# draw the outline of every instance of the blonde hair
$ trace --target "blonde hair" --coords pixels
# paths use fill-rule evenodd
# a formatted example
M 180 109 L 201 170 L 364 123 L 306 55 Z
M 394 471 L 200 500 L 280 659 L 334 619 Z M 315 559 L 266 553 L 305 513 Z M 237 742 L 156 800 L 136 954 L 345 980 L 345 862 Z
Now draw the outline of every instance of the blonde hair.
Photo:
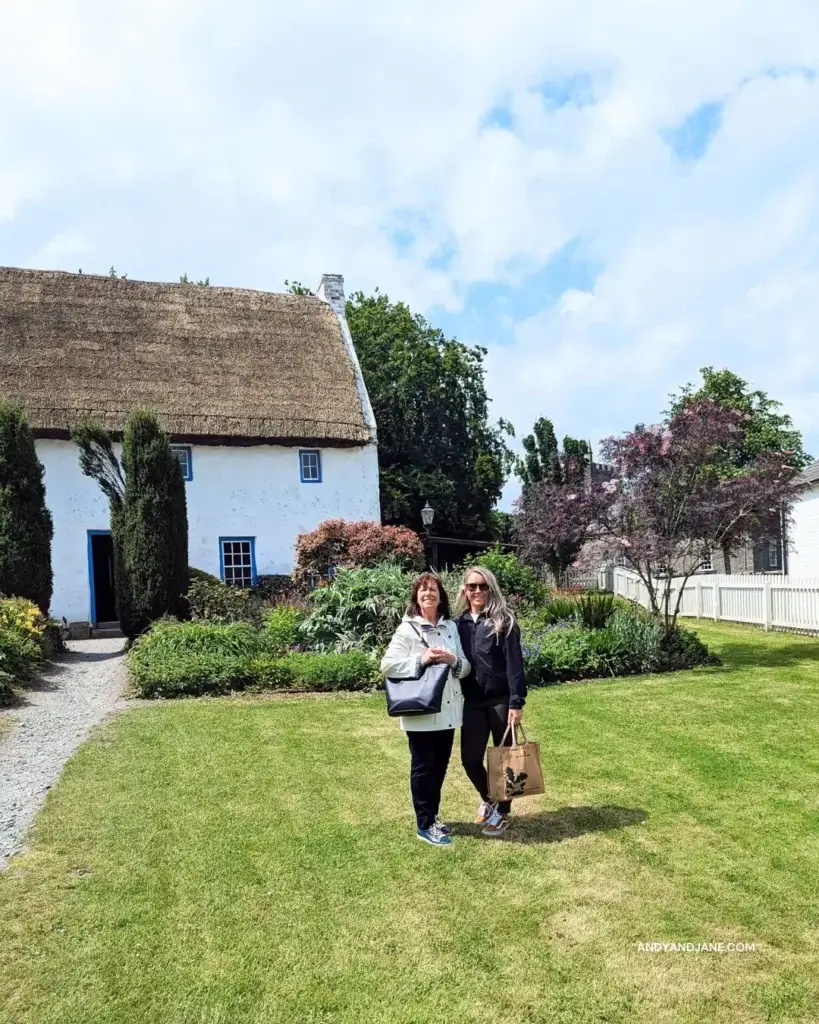
M 514 615 L 509 607 L 493 572 L 479 565 L 466 568 L 461 586 L 458 592 L 455 610 L 456 616 L 471 608 L 465 587 L 466 581 L 471 573 L 482 575 L 488 587 L 487 598 L 485 606 L 485 614 L 492 624 L 492 630 L 498 638 L 503 631 L 508 635 L 512 630 L 515 624 Z

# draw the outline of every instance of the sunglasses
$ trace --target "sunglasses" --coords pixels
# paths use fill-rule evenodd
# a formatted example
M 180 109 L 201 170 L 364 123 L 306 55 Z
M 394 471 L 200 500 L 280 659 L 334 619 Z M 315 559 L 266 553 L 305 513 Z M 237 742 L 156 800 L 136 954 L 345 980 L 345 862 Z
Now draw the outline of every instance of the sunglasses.
M 477 591 L 484 592 L 488 591 L 489 587 L 487 583 L 469 583 L 465 584 L 465 590 L 472 592 Z

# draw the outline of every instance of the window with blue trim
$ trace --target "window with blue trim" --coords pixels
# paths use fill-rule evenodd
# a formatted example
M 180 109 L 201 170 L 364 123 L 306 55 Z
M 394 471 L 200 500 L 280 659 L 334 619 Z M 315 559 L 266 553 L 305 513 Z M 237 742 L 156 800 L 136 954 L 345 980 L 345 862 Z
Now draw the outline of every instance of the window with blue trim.
M 320 483 L 322 479 L 321 454 L 318 450 L 303 450 L 299 452 L 300 462 L 300 468 L 301 482 L 308 483 Z
M 222 580 L 227 584 L 240 587 L 250 587 L 254 584 L 256 576 L 255 561 L 255 538 L 220 538 L 220 559 Z
M 180 446 L 172 445 L 172 450 L 179 461 L 183 476 L 184 481 L 191 481 L 193 477 L 192 474 L 192 452 L 190 446 Z

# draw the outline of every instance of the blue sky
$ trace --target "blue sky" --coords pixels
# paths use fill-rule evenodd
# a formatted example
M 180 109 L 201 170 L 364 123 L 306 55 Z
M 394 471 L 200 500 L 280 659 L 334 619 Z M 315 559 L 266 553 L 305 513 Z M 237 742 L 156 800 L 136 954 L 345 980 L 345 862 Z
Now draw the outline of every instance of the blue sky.
M 311 0 L 296 5 L 238 0 L 228 9 L 212 0 L 122 2 L 32 0 L 0 6 L 0 10 L 0 264 L 104 272 L 111 266 L 135 279 L 175 280 L 183 273 L 219 284 L 281 290 L 286 277 L 315 285 L 323 272 L 343 272 L 348 291 L 382 289 L 460 340 L 485 345 L 493 414 L 513 421 L 520 437 L 542 413 L 553 417 L 558 432 L 598 439 L 659 417 L 669 394 L 707 365 L 728 366 L 781 400 L 819 457 L 819 242 L 819 67 L 819 22 L 801 0 L 737 5 L 725 0 L 679 2 L 520 0 L 499 19 L 495 3 L 352 0 L 342 8 Z

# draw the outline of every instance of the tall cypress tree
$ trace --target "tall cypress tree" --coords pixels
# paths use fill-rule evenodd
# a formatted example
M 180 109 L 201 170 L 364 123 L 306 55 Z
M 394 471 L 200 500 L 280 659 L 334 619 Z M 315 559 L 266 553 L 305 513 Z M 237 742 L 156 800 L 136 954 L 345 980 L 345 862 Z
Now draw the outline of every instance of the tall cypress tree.
M 96 480 L 109 499 L 112 531 L 117 612 L 122 630 L 130 638 L 145 631 L 152 621 L 167 614 L 178 615 L 184 611 L 184 595 L 188 588 L 188 530 L 185 486 L 178 460 L 153 413 L 135 412 L 128 419 L 123 440 L 122 465 L 116 457 L 110 437 L 98 424 L 85 424 L 75 430 L 72 435 L 80 450 L 80 464 L 84 474 Z
M 563 483 L 563 476 L 556 436 L 552 422 L 544 417 L 540 417 L 534 425 L 532 434 L 523 437 L 522 442 L 525 453 L 524 460 L 517 460 L 517 472 L 523 483 L 524 489 L 536 483 L 543 482 L 558 484 Z
M 185 486 L 180 464 L 155 416 L 149 412 L 139 411 L 131 414 L 125 428 L 122 457 L 125 480 L 124 496 L 117 526 L 122 546 L 122 568 L 127 578 L 132 605 L 132 620 L 129 624 L 129 635 L 137 635 L 145 631 L 153 621 L 167 614 L 181 615 L 189 580 L 188 555 L 188 528 Z
M 34 440 L 22 408 L 0 401 L 0 593 L 29 599 L 38 605 L 43 614 L 48 614 L 53 590 L 53 579 L 51 559 L 51 543 L 53 536 L 53 520 L 45 502 L 44 467 L 37 456 Z

